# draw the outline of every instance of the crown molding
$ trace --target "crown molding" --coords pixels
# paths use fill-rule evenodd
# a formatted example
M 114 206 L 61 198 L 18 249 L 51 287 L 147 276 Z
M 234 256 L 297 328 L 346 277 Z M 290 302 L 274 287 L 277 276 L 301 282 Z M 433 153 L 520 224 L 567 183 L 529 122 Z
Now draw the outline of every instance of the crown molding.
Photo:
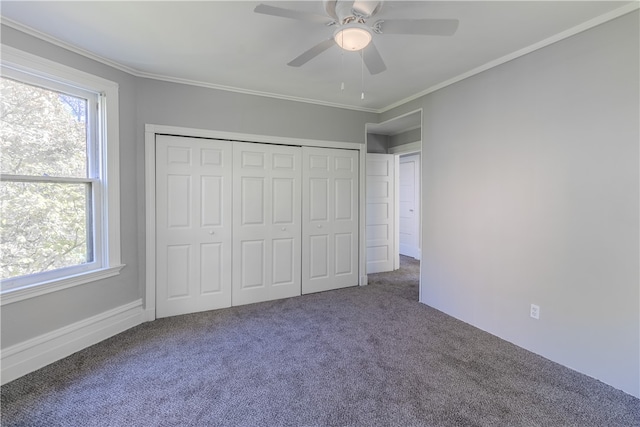
M 443 88 L 485 71 L 503 64 L 530 53 L 560 41 L 619 17 L 639 9 L 640 3 L 636 0 L 631 3 L 599 16 L 555 35 L 541 41 L 482 65 L 452 78 L 430 87 L 416 94 L 398 101 L 377 111 L 377 113 L 383 113 L 412 101 Z
M 378 109 L 355 106 L 311 99 L 286 95 L 240 88 L 205 82 L 168 76 L 160 75 L 138 71 L 137 70 L 135 76 L 140 77 L 167 82 L 189 85 L 242 94 L 266 97 L 289 101 L 299 102 L 329 107 L 374 113 L 378 113 Z

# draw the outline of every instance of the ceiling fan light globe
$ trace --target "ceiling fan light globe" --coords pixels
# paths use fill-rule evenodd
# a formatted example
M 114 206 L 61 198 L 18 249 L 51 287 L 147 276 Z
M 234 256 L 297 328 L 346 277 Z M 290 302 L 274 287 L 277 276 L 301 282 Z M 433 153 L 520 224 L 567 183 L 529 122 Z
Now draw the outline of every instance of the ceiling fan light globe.
M 371 32 L 366 27 L 358 25 L 348 25 L 340 28 L 335 32 L 334 37 L 335 42 L 343 49 L 349 51 L 358 51 L 363 49 L 371 42 L 372 38 Z

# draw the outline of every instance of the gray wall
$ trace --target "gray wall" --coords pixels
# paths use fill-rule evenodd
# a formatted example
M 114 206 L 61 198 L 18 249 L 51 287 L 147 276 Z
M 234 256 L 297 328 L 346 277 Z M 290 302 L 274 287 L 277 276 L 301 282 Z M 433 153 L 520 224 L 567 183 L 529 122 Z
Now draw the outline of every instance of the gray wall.
M 603 381 L 636 396 L 640 396 L 639 217 L 639 17 L 637 11 L 440 90 L 382 115 L 382 121 L 423 107 L 423 209 L 422 295 L 425 303 L 534 352 Z M 541 306 L 540 321 L 529 318 L 530 303 Z
M 144 131 L 144 123 L 180 126 L 185 127 L 252 134 L 333 141 L 364 143 L 365 135 L 364 130 L 366 122 L 377 122 L 377 114 L 257 96 L 140 78 L 136 82 L 137 104 L 139 130 Z
M 389 138 L 387 135 L 376 134 L 372 133 L 367 133 L 367 152 L 370 153 L 387 154 L 388 150 Z
M 410 143 L 420 141 L 421 139 L 421 130 L 422 129 L 418 128 L 398 134 L 399 135 L 394 135 L 389 138 L 389 147 L 394 147 L 399 146 Z

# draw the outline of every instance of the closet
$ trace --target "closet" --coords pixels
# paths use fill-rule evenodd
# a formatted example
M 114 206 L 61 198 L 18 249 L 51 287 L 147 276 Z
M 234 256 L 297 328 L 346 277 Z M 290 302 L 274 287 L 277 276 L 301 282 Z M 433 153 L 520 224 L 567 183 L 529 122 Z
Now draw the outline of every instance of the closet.
M 156 135 L 156 317 L 163 317 L 290 297 L 358 284 L 358 152 L 353 150 L 254 143 L 162 135 Z

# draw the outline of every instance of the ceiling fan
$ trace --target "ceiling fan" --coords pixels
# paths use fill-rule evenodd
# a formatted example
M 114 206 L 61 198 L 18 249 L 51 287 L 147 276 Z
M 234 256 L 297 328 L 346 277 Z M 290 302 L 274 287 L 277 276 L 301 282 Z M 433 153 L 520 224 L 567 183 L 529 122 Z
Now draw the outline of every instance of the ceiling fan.
M 369 20 L 380 11 L 383 1 L 355 0 L 323 0 L 327 16 L 308 12 L 282 8 L 263 4 L 257 5 L 253 12 L 269 15 L 299 20 L 336 27 L 331 37 L 320 42 L 291 61 L 287 65 L 295 67 L 301 66 L 336 44 L 347 51 L 362 51 L 363 61 L 371 74 L 375 75 L 386 70 L 386 66 L 372 39 L 376 35 L 390 34 L 405 35 L 425 35 L 452 36 L 456 31 L 460 22 L 456 19 L 381 19 L 369 24 Z

